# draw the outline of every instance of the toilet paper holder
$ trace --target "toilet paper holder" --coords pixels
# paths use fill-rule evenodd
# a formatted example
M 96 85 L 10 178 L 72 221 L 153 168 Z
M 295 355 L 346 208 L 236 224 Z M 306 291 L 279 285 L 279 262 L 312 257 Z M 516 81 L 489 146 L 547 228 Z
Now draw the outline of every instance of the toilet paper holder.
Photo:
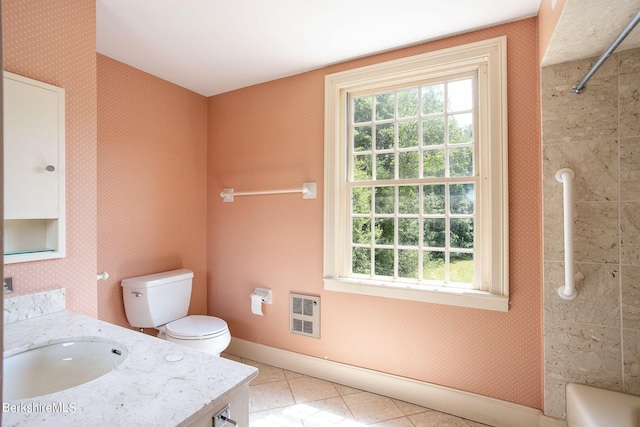
M 259 295 L 261 298 L 262 303 L 267 304 L 272 304 L 272 290 L 267 288 L 255 288 L 254 295 Z

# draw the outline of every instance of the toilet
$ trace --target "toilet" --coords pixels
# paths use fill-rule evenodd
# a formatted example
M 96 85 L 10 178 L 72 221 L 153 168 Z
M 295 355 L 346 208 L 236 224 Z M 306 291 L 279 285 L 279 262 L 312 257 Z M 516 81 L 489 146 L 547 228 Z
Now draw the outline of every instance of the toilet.
M 154 328 L 159 330 L 158 338 L 203 351 L 218 356 L 227 348 L 231 340 L 231 336 L 226 321 L 216 317 L 203 315 L 187 315 L 191 296 L 193 272 L 187 269 L 179 269 L 142 276 L 129 278 L 121 280 L 126 317 L 131 326 L 138 328 Z

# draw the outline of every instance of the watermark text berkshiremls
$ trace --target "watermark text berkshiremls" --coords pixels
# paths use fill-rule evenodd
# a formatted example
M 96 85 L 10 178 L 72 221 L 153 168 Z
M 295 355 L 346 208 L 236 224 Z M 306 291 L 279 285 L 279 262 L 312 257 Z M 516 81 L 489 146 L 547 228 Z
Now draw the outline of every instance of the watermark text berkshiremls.
M 13 403 L 3 402 L 3 413 L 9 412 L 14 413 L 21 412 L 33 413 L 37 412 L 54 413 L 72 413 L 76 412 L 76 404 L 74 403 L 55 402 L 49 403 L 32 402 L 28 403 Z

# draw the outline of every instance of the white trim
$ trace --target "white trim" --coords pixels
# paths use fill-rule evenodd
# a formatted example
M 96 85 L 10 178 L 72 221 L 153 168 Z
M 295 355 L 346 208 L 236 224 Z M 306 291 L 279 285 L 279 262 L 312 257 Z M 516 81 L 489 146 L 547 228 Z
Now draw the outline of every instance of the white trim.
M 564 421 L 544 416 L 540 410 L 502 400 L 402 377 L 296 353 L 248 341 L 233 337 L 227 353 L 303 374 L 404 401 L 471 420 L 497 427 L 508 426 L 531 427 L 554 427 L 567 426 Z
M 356 279 L 338 279 L 324 278 L 324 289 L 333 291 L 392 298 L 448 305 L 507 312 L 509 308 L 509 301 L 507 296 L 495 295 L 486 292 L 440 287 L 427 290 L 421 289 L 415 289 L 408 286 L 403 286 L 399 281 L 396 287 L 389 282 L 379 283 L 361 282 Z
M 509 281 L 508 259 L 509 255 L 508 209 L 507 98 L 506 36 L 487 40 L 332 74 L 325 76 L 325 181 L 324 204 L 324 245 L 323 268 L 326 290 L 347 292 L 502 311 L 508 311 Z M 373 89 L 447 75 L 474 70 L 483 75 L 482 80 L 486 79 L 486 85 L 480 85 L 481 91 L 479 111 L 490 124 L 481 128 L 479 136 L 479 168 L 478 185 L 480 197 L 478 220 L 475 231 L 480 235 L 478 248 L 482 265 L 478 286 L 483 292 L 473 294 L 446 290 L 430 291 L 400 289 L 390 282 L 387 286 L 378 286 L 378 280 L 353 280 L 350 276 L 351 267 L 347 261 L 351 258 L 344 255 L 350 235 L 345 211 L 348 200 L 346 144 L 343 133 L 347 120 L 339 106 L 345 106 L 349 91 Z

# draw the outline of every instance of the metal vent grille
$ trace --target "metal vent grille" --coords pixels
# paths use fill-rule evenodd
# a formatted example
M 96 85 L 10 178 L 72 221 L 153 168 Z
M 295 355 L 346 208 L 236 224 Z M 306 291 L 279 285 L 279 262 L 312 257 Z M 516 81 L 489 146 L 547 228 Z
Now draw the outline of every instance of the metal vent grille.
M 291 320 L 290 325 L 290 332 L 302 335 L 316 338 L 320 338 L 320 297 L 295 294 L 290 294 L 290 305 L 291 309 L 290 316 Z

